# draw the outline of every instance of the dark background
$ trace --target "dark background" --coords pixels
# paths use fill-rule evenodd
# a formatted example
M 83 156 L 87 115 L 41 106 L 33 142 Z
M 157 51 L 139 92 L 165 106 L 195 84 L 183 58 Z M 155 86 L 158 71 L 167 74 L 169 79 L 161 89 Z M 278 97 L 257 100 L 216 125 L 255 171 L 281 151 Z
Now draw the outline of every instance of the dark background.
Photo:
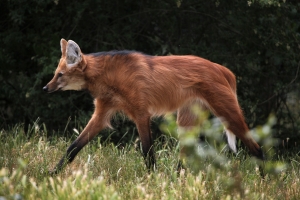
M 300 62 L 300 4 L 298 0 L 277 1 L 253 0 L 146 0 L 142 1 L 130 0 L 90 0 L 80 1 L 52 0 L 0 0 L 0 128 L 9 128 L 20 123 L 24 125 L 25 130 L 39 118 L 38 124 L 45 124 L 49 134 L 64 133 L 72 133 L 73 128 L 81 129 L 88 120 L 93 110 L 92 98 L 86 92 L 74 92 L 70 91 L 51 94 L 45 94 L 41 89 L 51 78 L 61 55 L 59 42 L 61 38 L 76 40 L 84 53 L 103 51 L 130 49 L 153 55 L 184 54 L 194 54 L 226 66 L 236 74 L 238 82 L 238 97 L 245 114 L 247 122 L 250 128 L 264 124 L 271 112 L 277 116 L 277 124 L 274 128 L 274 136 L 281 139 L 289 138 L 293 141 L 300 140 L 299 125 L 299 82 L 298 73 Z M 125 133 L 132 138 L 132 132 L 136 132 L 133 123 L 118 116 L 114 121 L 115 131 L 114 137 L 119 140 Z M 158 131 L 159 119 L 153 123 L 154 132 Z

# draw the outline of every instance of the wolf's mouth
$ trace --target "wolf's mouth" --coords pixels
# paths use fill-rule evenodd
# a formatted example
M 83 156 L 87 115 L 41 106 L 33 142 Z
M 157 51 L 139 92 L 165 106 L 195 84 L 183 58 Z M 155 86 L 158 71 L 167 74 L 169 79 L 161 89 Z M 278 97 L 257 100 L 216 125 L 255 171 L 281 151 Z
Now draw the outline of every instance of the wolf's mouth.
M 51 91 L 48 91 L 48 93 L 52 93 L 55 92 L 63 90 L 62 89 L 62 87 L 60 87 L 56 89 Z
M 49 89 L 46 85 L 43 89 L 45 92 L 50 93 L 51 93 L 62 90 L 62 87 L 57 88 L 54 90 L 49 90 Z

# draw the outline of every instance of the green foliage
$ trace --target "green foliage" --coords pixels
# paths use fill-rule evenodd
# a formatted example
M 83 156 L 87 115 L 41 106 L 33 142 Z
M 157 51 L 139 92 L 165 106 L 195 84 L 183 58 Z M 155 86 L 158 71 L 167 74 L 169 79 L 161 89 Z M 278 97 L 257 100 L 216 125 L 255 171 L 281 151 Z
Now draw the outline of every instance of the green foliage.
M 49 177 L 46 172 L 49 168 L 54 166 L 69 144 L 61 138 L 47 138 L 43 127 L 31 129 L 32 137 L 28 138 L 21 125 L 14 128 L 0 131 L 1 144 L 0 149 L 0 199 L 7 199 L 267 199 L 299 199 L 299 176 L 300 169 L 299 156 L 291 156 L 287 154 L 271 160 L 285 163 L 285 171 L 270 171 L 267 180 L 262 180 L 258 173 L 255 162 L 248 157 L 242 157 L 240 151 L 238 156 L 229 155 L 223 160 L 222 167 L 216 167 L 213 159 L 208 157 L 194 160 L 190 159 L 186 169 L 176 172 L 179 153 L 175 148 L 173 138 L 168 136 L 163 144 L 155 143 L 157 162 L 157 169 L 153 172 L 147 173 L 143 158 L 134 145 L 117 146 L 95 140 L 85 147 L 71 164 L 56 177 Z M 277 168 L 270 162 L 273 169 Z M 195 171 L 196 164 L 200 167 Z
M 208 113 L 200 110 L 199 108 L 195 107 L 194 112 L 200 115 L 198 121 L 200 121 L 201 127 L 194 127 L 183 131 L 176 127 L 176 121 L 173 115 L 167 115 L 165 122 L 161 125 L 161 129 L 166 133 L 178 138 L 180 145 L 180 157 L 183 162 L 183 165 L 189 166 L 192 170 L 197 172 L 201 170 L 206 170 L 205 166 L 198 164 L 203 160 L 211 162 L 210 170 L 214 171 L 219 169 L 224 170 L 229 170 L 232 166 L 229 159 L 227 158 L 225 153 L 230 149 L 225 145 L 224 134 L 224 128 L 220 121 L 215 119 L 209 119 Z M 262 149 L 266 157 L 266 161 L 258 160 L 254 158 L 249 159 L 255 164 L 259 164 L 256 166 L 261 166 L 263 170 L 267 175 L 267 177 L 274 175 L 282 174 L 286 170 L 286 166 L 284 162 L 278 161 L 276 157 L 275 149 L 278 144 L 278 140 L 273 138 L 273 131 L 272 127 L 276 124 L 276 119 L 272 114 L 268 119 L 267 123 L 262 126 L 258 126 L 251 130 L 250 133 L 255 139 L 258 142 L 262 145 Z M 240 149 L 235 156 L 237 158 L 245 159 L 245 153 L 243 149 Z M 205 140 L 199 142 L 199 133 L 201 133 Z
M 250 127 L 254 127 L 265 122 L 271 112 L 276 115 L 278 122 L 274 129 L 277 137 L 284 139 L 288 137 L 294 140 L 299 139 L 299 108 L 294 99 L 299 99 L 299 86 L 298 73 L 299 69 L 300 5 L 298 1 L 264 0 L 235 1 L 216 0 L 201 1 L 197 0 L 185 1 L 136 1 L 132 0 L 120 1 L 87 0 L 83 2 L 79 1 L 54 0 L 2 0 L 0 4 L 0 80 L 1 84 L 0 93 L 0 127 L 8 127 L 17 123 L 24 123 L 26 127 L 38 118 L 47 126 L 49 134 L 65 131 L 65 122 L 71 117 L 66 133 L 72 133 L 73 128 L 80 130 L 86 123 L 93 109 L 91 96 L 84 92 L 68 92 L 52 94 L 44 94 L 41 89 L 51 78 L 60 56 L 59 40 L 63 38 L 75 40 L 86 53 L 119 49 L 133 49 L 153 55 L 182 54 L 195 54 L 226 66 L 232 70 L 237 76 L 238 82 L 238 96 Z M 128 130 L 131 139 L 132 132 L 136 132 L 133 124 L 127 120 L 117 119 L 116 124 L 117 135 L 121 136 Z

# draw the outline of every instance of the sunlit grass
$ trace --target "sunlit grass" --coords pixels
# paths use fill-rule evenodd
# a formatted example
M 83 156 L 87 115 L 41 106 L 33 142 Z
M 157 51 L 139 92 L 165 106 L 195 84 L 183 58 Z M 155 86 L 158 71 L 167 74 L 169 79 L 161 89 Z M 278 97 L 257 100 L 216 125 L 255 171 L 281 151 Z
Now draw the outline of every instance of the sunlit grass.
M 46 131 L 44 127 L 31 130 L 30 138 L 23 130 L 21 126 L 16 126 L 8 130 L 1 130 L 0 137 L 1 142 L 0 149 L 0 199 L 144 199 L 268 199 L 300 199 L 300 159 L 298 155 L 289 153 L 279 156 L 273 151 L 272 161 L 266 163 L 271 165 L 265 180 L 261 178 L 256 163 L 241 148 L 237 154 L 227 153 L 216 148 L 215 157 L 187 156 L 186 169 L 177 172 L 179 153 L 179 148 L 175 139 L 170 136 L 164 136 L 164 143 L 155 142 L 157 165 L 155 171 L 148 173 L 137 144 L 132 142 L 124 146 L 117 146 L 107 142 L 103 144 L 100 138 L 96 138 L 80 152 L 73 162 L 58 175 L 54 177 L 47 176 L 47 170 L 53 168 L 71 142 L 63 138 L 47 138 L 44 133 Z M 224 158 L 221 164 L 217 165 L 214 159 L 218 156 Z M 277 163 L 285 163 L 284 168 L 278 168 Z

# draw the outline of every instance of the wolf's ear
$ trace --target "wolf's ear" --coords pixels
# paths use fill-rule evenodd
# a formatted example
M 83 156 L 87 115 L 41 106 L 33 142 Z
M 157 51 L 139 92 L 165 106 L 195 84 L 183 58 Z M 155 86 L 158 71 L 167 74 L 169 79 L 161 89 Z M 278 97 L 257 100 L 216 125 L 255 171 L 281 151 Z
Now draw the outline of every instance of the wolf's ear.
M 74 41 L 70 40 L 68 40 L 66 48 L 66 59 L 67 65 L 68 67 L 72 67 L 80 63 L 82 59 L 81 51 L 79 47 Z
M 63 57 L 67 56 L 66 55 L 66 51 L 67 41 L 66 40 L 62 38 L 60 41 L 62 56 Z

